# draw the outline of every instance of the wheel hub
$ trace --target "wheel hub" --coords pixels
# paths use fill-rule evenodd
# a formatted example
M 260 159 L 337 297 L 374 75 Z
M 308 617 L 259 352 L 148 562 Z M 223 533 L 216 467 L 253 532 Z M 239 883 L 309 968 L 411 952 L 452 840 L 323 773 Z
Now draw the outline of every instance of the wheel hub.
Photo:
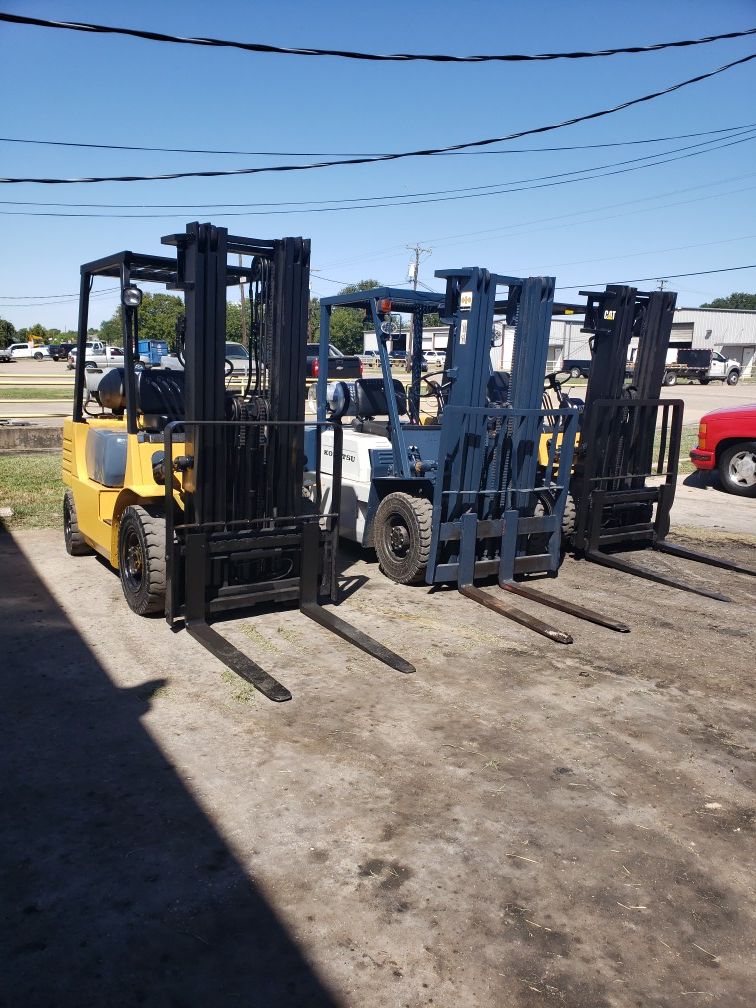
M 402 555 L 408 548 L 410 540 L 408 529 L 402 524 L 396 524 L 391 528 L 390 539 L 390 544 L 393 552 Z
M 756 485 L 756 454 L 752 452 L 748 452 L 744 451 L 734 456 L 730 463 L 730 476 L 735 482 L 744 487 L 750 487 Z
M 126 572 L 128 579 L 135 588 L 139 587 L 142 581 L 144 565 L 144 560 L 140 543 L 136 534 L 133 530 L 129 530 L 125 551 L 125 562 Z

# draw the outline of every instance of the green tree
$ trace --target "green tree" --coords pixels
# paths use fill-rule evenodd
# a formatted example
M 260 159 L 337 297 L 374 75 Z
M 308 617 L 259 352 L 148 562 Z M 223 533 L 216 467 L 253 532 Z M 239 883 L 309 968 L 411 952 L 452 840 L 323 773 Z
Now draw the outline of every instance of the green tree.
M 102 341 L 110 345 L 121 345 L 123 337 L 121 306 L 119 305 L 114 314 L 110 319 L 103 321 L 98 332 L 95 333 Z M 88 332 L 88 335 L 92 334 Z
M 701 305 L 701 307 L 712 308 L 752 310 L 756 310 L 756 294 L 741 292 L 734 292 L 727 297 L 715 299 L 708 303 Z
M 39 323 L 36 323 L 28 329 L 28 340 L 42 343 L 46 342 L 48 334 L 46 328 Z
M 365 312 L 361 309 L 351 309 L 343 307 L 337 307 L 332 310 L 330 331 L 331 343 L 346 354 L 353 354 L 362 353 L 364 348 L 364 333 L 369 327 L 365 322 Z M 338 292 L 342 295 L 350 294 L 368 290 L 380 286 L 380 282 L 372 279 L 367 279 L 356 284 L 348 285 Z
M 0 318 L 0 346 L 7 346 L 16 341 L 17 334 L 14 326 L 10 321 Z
M 311 297 L 309 302 L 308 311 L 308 342 L 314 343 L 319 341 L 320 323 L 320 300 L 316 297 Z
M 247 340 L 242 339 L 242 324 L 241 303 L 231 302 L 227 304 L 226 317 L 226 340 L 241 343 L 247 343 L 249 336 L 250 319 L 249 314 L 249 305 L 245 302 L 247 329 Z
M 176 322 L 184 312 L 183 300 L 179 296 L 160 293 L 154 294 L 146 293 L 143 297 L 138 313 L 140 339 L 165 340 L 173 349 L 176 338 Z M 99 331 L 100 338 L 106 343 L 120 345 L 123 339 L 121 307 L 120 304 L 111 318 L 103 322 Z

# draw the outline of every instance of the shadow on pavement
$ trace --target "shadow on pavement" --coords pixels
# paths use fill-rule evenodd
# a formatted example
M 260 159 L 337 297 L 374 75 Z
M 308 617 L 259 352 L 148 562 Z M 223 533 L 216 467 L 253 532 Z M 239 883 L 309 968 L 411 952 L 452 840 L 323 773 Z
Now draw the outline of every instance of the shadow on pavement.
M 0 932 L 4 963 L 0 980 L 0 1005 L 29 1008 L 56 1006 L 216 1006 L 333 1008 L 340 1003 L 326 988 L 140 722 L 162 680 L 153 679 L 134 689 L 117 688 L 10 536 L 0 529 L 0 680 L 2 684 L 2 861 L 0 880 L 3 904 Z M 109 629 L 103 625 L 101 639 L 106 645 Z

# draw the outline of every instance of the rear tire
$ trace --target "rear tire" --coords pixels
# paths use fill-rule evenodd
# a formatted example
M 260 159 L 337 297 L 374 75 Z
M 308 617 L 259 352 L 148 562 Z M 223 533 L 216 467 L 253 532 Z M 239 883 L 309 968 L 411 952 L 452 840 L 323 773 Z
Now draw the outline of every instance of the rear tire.
M 718 461 L 718 468 L 721 481 L 725 490 L 733 494 L 746 497 L 756 497 L 756 441 L 738 442 L 727 448 L 721 455 Z
M 118 540 L 119 571 L 124 595 L 129 606 L 136 614 L 143 615 L 164 610 L 166 586 L 165 537 L 165 518 L 161 515 L 152 513 L 142 506 L 134 505 L 126 508 L 121 517 Z
M 561 529 L 563 545 L 567 546 L 571 545 L 575 530 L 577 515 L 577 508 L 575 499 L 571 492 L 568 491 L 564 510 L 561 522 Z
M 701 385 L 705 386 L 709 384 L 710 380 L 709 378 L 702 378 L 700 379 L 699 380 Z
M 64 493 L 63 506 L 64 539 L 67 552 L 73 556 L 93 555 L 94 551 L 88 544 L 79 530 L 73 492 L 69 489 Z
M 582 377 L 582 373 L 581 369 L 577 367 L 573 367 L 570 371 L 570 376 L 573 380 Z
M 423 584 L 430 555 L 433 510 L 431 502 L 423 498 L 417 498 L 402 492 L 388 494 L 379 504 L 373 524 L 373 539 L 381 570 L 387 577 L 399 584 Z
M 39 361 L 43 360 L 44 356 L 45 355 L 40 352 L 35 352 L 33 356 L 35 360 Z

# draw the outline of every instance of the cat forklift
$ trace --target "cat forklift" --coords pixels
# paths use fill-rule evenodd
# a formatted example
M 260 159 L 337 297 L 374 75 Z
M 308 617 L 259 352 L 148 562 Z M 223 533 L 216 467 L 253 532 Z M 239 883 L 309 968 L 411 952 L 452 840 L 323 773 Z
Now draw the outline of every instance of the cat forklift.
M 590 335 L 591 362 L 563 525 L 565 543 L 578 557 L 621 572 L 721 601 L 731 601 L 721 593 L 636 564 L 615 553 L 648 549 L 740 573 L 756 575 L 755 570 L 669 542 L 670 514 L 675 495 L 683 421 L 684 400 L 660 398 L 677 294 L 669 291 L 643 292 L 626 285 L 608 285 L 603 292 L 579 292 L 586 305 L 570 305 L 570 314 L 585 316 L 582 332 Z M 551 375 L 544 394 L 546 402 L 564 405 L 565 398 L 558 375 Z M 625 382 L 630 341 L 637 337 L 638 351 L 631 385 Z
M 382 571 L 395 582 L 456 586 L 462 595 L 558 643 L 572 643 L 571 635 L 509 604 L 514 594 L 620 632 L 628 632 L 626 624 L 586 608 L 533 589 L 523 581 L 531 575 L 557 576 L 561 558 L 561 527 L 580 412 L 572 404 L 544 407 L 541 401 L 554 297 L 554 278 L 501 276 L 480 267 L 438 271 L 446 286 L 445 294 L 390 288 L 380 288 L 321 299 L 320 354 L 328 352 L 331 311 L 337 306 L 361 310 L 376 333 L 382 376 L 329 385 L 325 360 L 321 360 L 317 394 L 319 421 L 329 418 L 341 427 L 348 416 L 354 419 L 343 431 L 342 534 L 376 550 Z M 450 331 L 443 370 L 421 373 L 423 317 L 437 311 Z M 411 369 L 408 387 L 392 376 L 388 345 L 400 315 L 410 315 Z M 511 372 L 493 371 L 491 360 L 492 335 L 497 314 L 515 329 Z M 322 480 L 328 495 L 331 467 L 339 454 L 330 431 L 323 436 Z M 505 594 L 485 592 L 475 581 L 495 577 Z M 548 447 L 540 464 L 539 448 L 548 429 Z
M 63 433 L 64 533 L 67 551 L 74 556 L 97 552 L 119 573 L 126 602 L 139 615 L 162 612 L 173 630 L 183 627 L 203 647 L 274 702 L 292 699 L 288 689 L 209 626 L 211 620 L 235 609 L 295 602 L 307 617 L 393 669 L 411 674 L 413 666 L 321 605 L 320 596 L 338 602 L 336 556 L 339 538 L 341 431 L 331 421 L 304 422 L 306 339 L 310 242 L 299 237 L 268 241 L 229 235 L 224 228 L 192 222 L 184 232 L 162 238 L 162 244 L 176 249 L 172 256 L 119 252 L 82 266 L 73 415 L 65 420 Z M 185 316 L 180 331 L 179 370 L 153 365 L 138 358 L 140 281 L 184 292 Z M 121 285 L 124 366 L 106 369 L 95 383 L 85 369 L 89 300 L 94 279 L 113 278 Z M 227 387 L 234 364 L 225 358 L 227 288 L 249 283 L 252 364 L 240 392 Z M 338 458 L 330 473 L 327 509 L 320 488 L 321 440 L 328 431 Z M 231 265 L 230 256 L 249 259 L 248 265 Z M 304 468 L 315 474 L 305 493 Z

